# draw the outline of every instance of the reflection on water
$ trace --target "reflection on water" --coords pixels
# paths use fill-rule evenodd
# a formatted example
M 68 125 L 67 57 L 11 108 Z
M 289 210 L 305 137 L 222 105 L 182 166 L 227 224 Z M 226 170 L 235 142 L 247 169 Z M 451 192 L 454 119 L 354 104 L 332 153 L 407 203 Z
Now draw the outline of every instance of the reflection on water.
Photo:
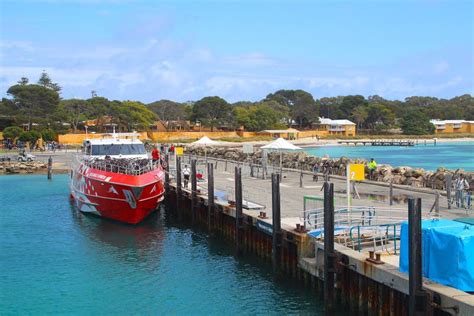
M 300 286 L 295 282 L 274 283 L 270 265 L 251 255 L 236 259 L 232 247 L 218 237 L 210 238 L 206 232 L 191 230 L 189 226 L 173 221 L 163 209 L 150 217 L 140 225 L 133 226 L 82 214 L 72 209 L 68 199 L 67 176 L 54 175 L 53 181 L 47 182 L 43 176 L 18 176 L 0 177 L 0 199 L 4 205 L 0 215 L 0 262 L 5 269 L 0 269 L 0 314 L 64 314 L 183 314 L 202 315 L 215 314 L 264 315 L 297 314 L 322 314 L 322 304 L 314 291 Z

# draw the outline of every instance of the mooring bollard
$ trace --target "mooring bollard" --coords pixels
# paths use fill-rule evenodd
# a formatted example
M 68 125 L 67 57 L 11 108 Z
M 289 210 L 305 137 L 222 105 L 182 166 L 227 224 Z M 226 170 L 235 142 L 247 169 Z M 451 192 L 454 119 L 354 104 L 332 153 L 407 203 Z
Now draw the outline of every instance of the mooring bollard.
M 421 198 L 413 199 L 415 198 L 409 198 L 408 203 L 408 221 L 409 229 L 408 234 L 409 254 L 408 258 L 409 264 L 409 315 L 426 315 L 428 299 L 427 293 L 423 291 L 422 286 L 422 226 L 421 221 L 422 217 L 421 208 Z
M 276 173 L 272 173 L 272 237 L 272 265 L 274 274 L 278 277 L 281 273 L 281 228 L 280 195 L 280 174 Z
M 334 292 L 335 266 L 334 243 L 334 184 L 326 182 L 324 184 L 324 297 L 326 314 L 334 314 Z
M 241 255 L 243 251 L 243 246 L 242 241 L 243 237 L 242 226 L 242 191 L 241 172 L 241 168 L 237 166 L 235 168 L 235 200 L 236 206 L 235 225 L 236 237 L 235 235 L 236 243 L 236 247 L 237 255 Z
M 208 163 L 207 168 L 208 166 L 208 212 L 207 217 L 208 227 L 208 231 L 211 232 L 212 228 L 211 217 L 213 213 L 214 209 L 214 180 L 213 169 L 213 165 L 212 163 Z
M 53 161 L 51 156 L 49 156 L 48 160 L 47 175 L 47 179 L 50 180 L 52 179 L 52 163 Z
M 196 219 L 197 205 L 197 179 L 196 164 L 196 160 L 194 159 L 192 160 L 191 161 L 191 205 L 192 219 L 192 223 L 194 226 Z

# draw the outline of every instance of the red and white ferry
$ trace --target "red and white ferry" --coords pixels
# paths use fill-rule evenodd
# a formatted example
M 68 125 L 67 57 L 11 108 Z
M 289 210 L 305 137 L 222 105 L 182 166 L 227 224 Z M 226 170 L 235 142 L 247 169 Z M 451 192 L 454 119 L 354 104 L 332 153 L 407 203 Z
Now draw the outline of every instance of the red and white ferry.
M 118 134 L 114 133 L 101 139 L 94 139 L 84 140 L 83 149 L 71 171 L 71 197 L 79 210 L 85 213 L 89 213 L 119 221 L 132 224 L 137 224 L 157 209 L 164 196 L 164 172 L 161 165 L 153 163 L 148 156 L 143 143 L 138 138 L 136 133 L 124 133 Z

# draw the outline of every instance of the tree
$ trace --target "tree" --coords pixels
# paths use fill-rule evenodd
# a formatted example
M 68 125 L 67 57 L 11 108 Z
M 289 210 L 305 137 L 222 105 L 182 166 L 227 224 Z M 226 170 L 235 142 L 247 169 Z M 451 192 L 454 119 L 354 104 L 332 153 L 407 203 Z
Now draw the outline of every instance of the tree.
M 41 131 L 41 138 L 45 141 L 54 141 L 56 138 L 56 134 L 53 130 L 49 129 L 45 129 Z
M 320 115 L 323 117 L 334 119 L 338 117 L 342 116 L 342 114 L 339 109 L 340 105 L 341 105 L 344 98 L 345 97 L 339 96 L 337 97 L 325 97 L 318 100 L 315 102 L 319 103 L 320 109 Z
M 3 137 L 6 138 L 13 140 L 14 140 L 20 136 L 20 135 L 23 131 L 24 130 L 19 127 L 15 126 L 9 126 L 11 127 L 6 127 L 3 131 Z
M 48 74 L 44 71 L 43 71 L 38 81 L 38 85 L 40 85 L 44 87 L 52 90 L 59 93 L 61 89 L 61 88 L 57 83 L 53 83 L 51 79 Z
M 30 143 L 30 147 L 34 147 L 38 139 L 41 138 L 41 134 L 37 131 L 34 130 L 30 131 L 24 131 L 20 134 L 18 139 L 21 141 L 26 142 Z
M 253 131 L 259 131 L 267 129 L 280 128 L 284 128 L 285 124 L 283 123 L 284 117 L 284 112 L 276 111 L 268 105 L 271 101 L 269 102 L 262 102 L 255 105 L 249 106 L 242 106 L 234 107 L 234 114 L 236 122 L 241 126 L 244 126 L 246 130 Z
M 366 106 L 356 106 L 358 107 L 354 108 L 350 116 L 351 119 L 357 124 L 357 128 L 361 129 L 364 122 L 365 122 L 368 116 L 368 111 Z
M 29 127 L 31 130 L 32 119 L 35 117 L 47 117 L 55 111 L 59 102 L 59 96 L 57 92 L 39 85 L 30 84 L 28 85 L 16 85 L 12 86 L 8 89 L 7 94 L 13 97 L 13 102 L 19 114 L 26 116 Z
M 435 126 L 430 122 L 428 117 L 421 111 L 417 109 L 412 109 L 406 113 L 401 120 L 401 127 L 403 134 L 410 135 L 420 135 L 433 134 L 435 130 Z
M 265 101 L 269 101 L 273 100 L 287 107 L 289 110 L 291 120 L 297 122 L 299 127 L 311 126 L 313 123 L 318 122 L 319 116 L 319 104 L 316 102 L 311 94 L 303 90 L 280 90 L 272 94 L 267 95 Z
M 87 101 L 78 99 L 69 99 L 67 100 L 62 100 L 59 105 L 58 111 L 65 120 L 70 123 L 73 128 L 75 134 L 77 132 L 78 124 L 82 121 L 86 120 L 87 118 L 88 105 Z
M 29 79 L 25 77 L 22 77 L 17 83 L 21 85 L 27 85 L 29 83 Z
M 341 104 L 339 108 L 340 111 L 343 116 L 338 118 L 344 119 L 347 119 L 355 108 L 361 106 L 367 106 L 368 104 L 367 100 L 361 95 L 350 95 L 345 97 L 344 97 Z
M 160 100 L 147 105 L 148 108 L 158 115 L 159 119 L 163 121 L 170 121 L 183 120 L 187 118 L 186 105 L 184 104 L 168 100 Z
M 387 107 L 383 105 L 379 104 L 370 104 L 367 108 L 368 114 L 365 123 L 368 128 L 375 129 L 376 125 L 380 125 L 381 124 L 385 125 L 387 130 L 395 121 L 395 116 L 393 112 Z
M 131 101 L 127 101 L 121 102 L 117 101 L 113 101 L 111 108 L 112 112 L 110 113 L 113 118 L 113 121 L 118 124 L 119 130 L 125 130 L 130 132 L 136 130 L 148 130 L 150 125 L 155 121 L 156 115 L 141 102 Z
M 233 121 L 232 113 L 232 109 L 230 105 L 223 99 L 214 95 L 213 97 L 205 97 L 194 104 L 192 110 L 192 120 L 199 121 L 206 126 L 211 127 L 212 132 L 215 127 L 223 125 L 231 124 Z

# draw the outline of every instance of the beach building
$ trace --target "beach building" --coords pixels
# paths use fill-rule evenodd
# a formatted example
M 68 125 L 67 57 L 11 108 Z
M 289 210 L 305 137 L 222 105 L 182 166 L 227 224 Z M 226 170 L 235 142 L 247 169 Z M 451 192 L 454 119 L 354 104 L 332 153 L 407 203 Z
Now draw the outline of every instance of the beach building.
M 334 120 L 329 118 L 320 117 L 319 120 L 320 122 L 317 127 L 321 130 L 326 130 L 329 135 L 334 135 L 355 136 L 356 134 L 356 124 L 346 119 L 338 119 Z
M 291 128 L 287 128 L 289 129 L 273 130 L 264 130 L 258 133 L 263 136 L 270 136 L 273 138 L 282 138 L 291 140 L 298 139 L 299 130 L 298 130 Z
M 434 125 L 435 125 L 435 133 L 470 133 L 474 133 L 474 121 L 458 120 L 441 120 L 433 119 L 429 121 Z

